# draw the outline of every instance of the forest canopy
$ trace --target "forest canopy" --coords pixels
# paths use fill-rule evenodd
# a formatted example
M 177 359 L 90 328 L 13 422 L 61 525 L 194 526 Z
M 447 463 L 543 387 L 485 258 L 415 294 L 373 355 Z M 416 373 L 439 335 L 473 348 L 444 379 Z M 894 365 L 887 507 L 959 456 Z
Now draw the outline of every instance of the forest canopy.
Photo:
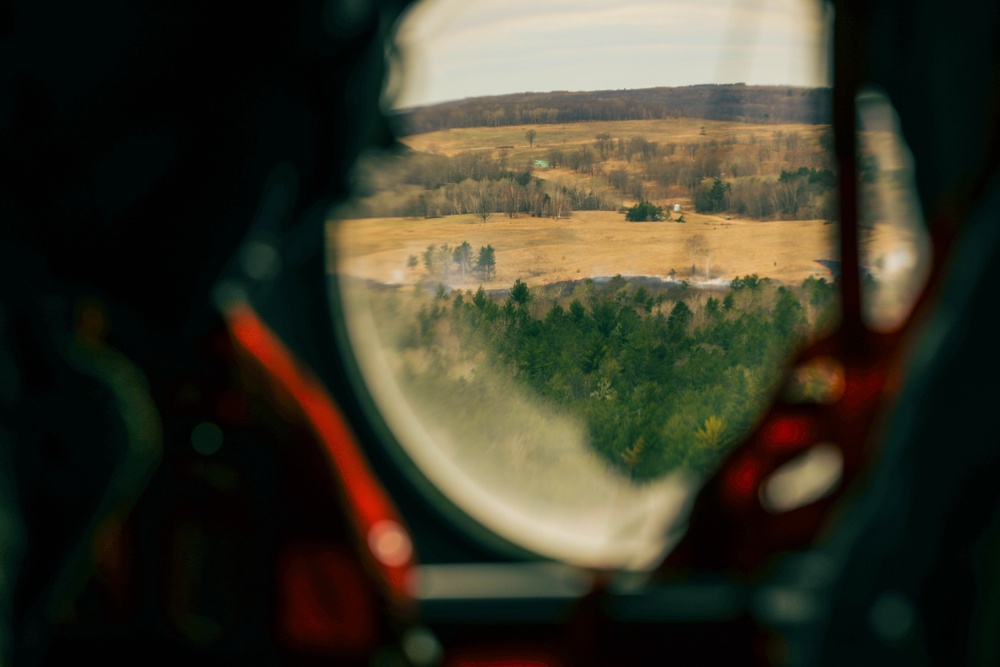
M 791 350 L 837 318 L 835 285 L 813 278 L 794 288 L 774 284 L 756 275 L 735 279 L 727 291 L 706 292 L 675 285 L 654 286 L 617 276 L 602 284 L 589 280 L 531 288 L 518 279 L 506 294 L 438 290 L 435 295 L 411 294 L 413 319 L 398 321 L 396 345 L 421 363 L 403 368 L 404 383 L 420 401 L 434 396 L 436 414 L 459 415 L 471 425 L 490 422 L 481 416 L 496 410 L 497 394 L 515 387 L 533 400 L 583 420 L 592 450 L 614 469 L 639 484 L 681 469 L 699 477 L 710 473 L 722 455 L 747 432 L 773 391 Z

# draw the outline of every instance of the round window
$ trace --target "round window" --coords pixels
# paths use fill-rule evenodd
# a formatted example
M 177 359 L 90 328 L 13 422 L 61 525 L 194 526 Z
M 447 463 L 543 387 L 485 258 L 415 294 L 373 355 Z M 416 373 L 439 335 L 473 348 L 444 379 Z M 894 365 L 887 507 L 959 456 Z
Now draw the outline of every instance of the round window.
M 337 278 L 340 311 L 366 392 L 397 441 L 403 461 L 465 515 L 507 540 L 544 556 L 589 566 L 639 569 L 655 564 L 670 546 L 698 484 L 751 427 L 770 400 L 792 351 L 838 322 L 837 175 L 832 150 L 827 42 L 831 19 L 820 3 L 805 0 L 634 2 L 440 2 L 417 5 L 400 28 L 401 65 L 389 80 L 402 146 L 390 154 L 371 156 L 357 167 L 356 198 L 329 223 L 330 270 Z M 905 225 L 871 220 L 872 253 L 888 266 Z M 880 145 L 881 126 L 868 131 L 872 146 Z

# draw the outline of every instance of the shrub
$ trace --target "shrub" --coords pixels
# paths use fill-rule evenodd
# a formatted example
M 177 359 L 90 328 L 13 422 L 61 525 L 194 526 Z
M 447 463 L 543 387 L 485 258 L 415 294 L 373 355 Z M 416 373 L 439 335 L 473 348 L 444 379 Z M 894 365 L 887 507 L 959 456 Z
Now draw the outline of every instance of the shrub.
M 635 222 L 660 221 L 663 219 L 663 208 L 647 201 L 641 201 L 640 203 L 633 206 L 626 211 L 626 220 Z

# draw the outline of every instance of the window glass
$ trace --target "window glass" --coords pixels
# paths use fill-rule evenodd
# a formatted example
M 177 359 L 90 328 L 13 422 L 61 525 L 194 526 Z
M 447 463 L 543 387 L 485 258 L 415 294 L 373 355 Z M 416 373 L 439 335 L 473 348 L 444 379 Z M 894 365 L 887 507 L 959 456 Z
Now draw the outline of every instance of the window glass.
M 404 146 L 393 154 L 372 156 L 356 172 L 357 200 L 339 210 L 329 226 L 331 260 L 350 342 L 369 393 L 409 463 L 475 522 L 542 555 L 582 564 L 634 568 L 651 566 L 668 546 L 697 485 L 752 425 L 770 398 L 791 351 L 837 322 L 837 177 L 832 153 L 827 66 L 828 17 L 821 4 L 804 0 L 635 2 L 543 1 L 461 2 L 418 4 L 400 30 L 402 60 L 389 85 Z
M 859 129 L 858 153 L 860 204 L 859 234 L 862 265 L 863 315 L 868 326 L 879 331 L 893 331 L 903 324 L 925 284 L 930 270 L 931 244 L 915 189 L 913 158 L 900 131 L 895 110 L 883 92 L 877 89 L 866 89 L 857 98 Z

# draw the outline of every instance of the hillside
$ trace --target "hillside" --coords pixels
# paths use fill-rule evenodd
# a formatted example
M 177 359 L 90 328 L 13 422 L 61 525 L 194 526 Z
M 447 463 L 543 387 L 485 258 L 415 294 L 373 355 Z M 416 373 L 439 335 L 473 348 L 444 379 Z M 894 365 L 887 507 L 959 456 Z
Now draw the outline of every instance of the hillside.
M 751 86 L 732 84 L 577 92 L 557 91 L 542 93 L 531 92 L 466 99 L 400 111 L 395 114 L 397 132 L 405 136 L 447 129 L 477 127 L 498 127 L 529 124 L 559 124 L 596 121 L 615 121 L 693 118 L 767 124 L 796 123 L 817 124 L 830 122 L 831 88 L 801 88 L 785 86 Z
M 374 161 L 358 174 L 358 200 L 349 216 L 358 218 L 423 217 L 474 213 L 477 209 L 510 217 L 562 217 L 579 210 L 616 210 L 645 199 L 664 205 L 688 197 L 697 211 L 764 220 L 836 219 L 832 152 L 832 137 L 829 126 L 798 123 L 764 124 L 685 118 L 654 120 L 610 121 L 477 127 L 440 130 L 402 138 L 400 152 Z

